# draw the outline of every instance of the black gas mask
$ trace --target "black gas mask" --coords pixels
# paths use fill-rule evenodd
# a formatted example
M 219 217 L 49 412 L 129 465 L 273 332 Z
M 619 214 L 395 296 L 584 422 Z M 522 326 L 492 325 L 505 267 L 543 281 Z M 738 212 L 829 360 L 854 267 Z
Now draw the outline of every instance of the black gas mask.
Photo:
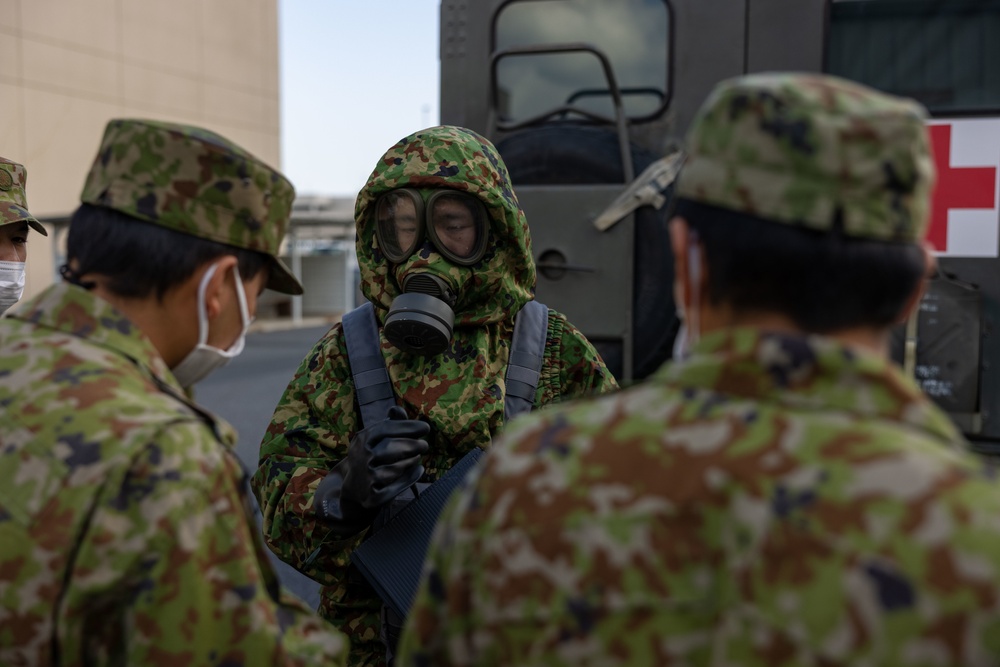
M 403 263 L 428 241 L 445 260 L 459 266 L 471 266 L 481 260 L 487 248 L 489 224 L 485 206 L 478 198 L 465 193 L 447 189 L 419 190 L 403 188 L 380 195 L 375 207 L 376 233 L 379 246 L 387 260 L 397 265 Z M 385 337 L 395 346 L 404 351 L 425 356 L 434 356 L 444 351 L 453 336 L 454 308 L 458 296 L 448 282 L 430 270 L 409 273 L 401 282 L 402 293 L 393 300 L 384 327 Z

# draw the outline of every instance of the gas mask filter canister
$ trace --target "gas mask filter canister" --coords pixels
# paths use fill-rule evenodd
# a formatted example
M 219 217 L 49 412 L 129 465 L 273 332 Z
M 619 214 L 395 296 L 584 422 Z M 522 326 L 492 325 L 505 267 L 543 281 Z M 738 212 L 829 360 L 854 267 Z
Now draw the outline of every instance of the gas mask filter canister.
M 446 349 L 452 337 L 454 322 L 454 313 L 451 306 L 455 303 L 455 296 L 446 283 L 438 277 L 425 273 L 418 273 L 405 277 L 403 285 L 403 293 L 393 299 L 384 327 L 385 336 L 394 346 L 403 351 L 424 356 L 435 356 Z

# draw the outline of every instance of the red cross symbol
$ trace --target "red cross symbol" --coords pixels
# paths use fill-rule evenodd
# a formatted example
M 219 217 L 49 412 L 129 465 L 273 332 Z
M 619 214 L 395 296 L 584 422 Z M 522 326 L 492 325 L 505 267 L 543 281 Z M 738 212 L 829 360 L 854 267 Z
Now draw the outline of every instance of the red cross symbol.
M 927 238 L 939 252 L 947 252 L 948 211 L 952 209 L 996 209 L 996 167 L 950 167 L 952 126 L 948 124 L 928 126 L 937 174 L 937 182 L 932 195 L 931 218 Z

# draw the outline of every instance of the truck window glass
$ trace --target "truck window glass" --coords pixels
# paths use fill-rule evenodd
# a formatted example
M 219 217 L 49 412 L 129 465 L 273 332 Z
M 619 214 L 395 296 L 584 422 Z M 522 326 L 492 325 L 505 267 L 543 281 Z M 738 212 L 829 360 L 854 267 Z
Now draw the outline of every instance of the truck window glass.
M 586 44 L 602 52 L 611 64 L 617 84 L 621 91 L 626 115 L 633 119 L 651 118 L 658 114 L 667 102 L 669 67 L 669 11 L 664 0 L 515 0 L 498 11 L 494 28 L 494 52 L 516 47 L 549 47 L 562 44 Z M 497 64 L 498 114 L 502 121 L 516 122 L 567 106 L 579 108 L 608 117 L 614 117 L 614 109 L 606 78 L 599 61 L 592 52 L 536 53 L 503 58 Z
M 887 92 L 917 98 L 934 114 L 1000 110 L 1000 0 L 835 0 L 831 3 L 829 34 L 827 42 L 827 72 L 862 82 Z

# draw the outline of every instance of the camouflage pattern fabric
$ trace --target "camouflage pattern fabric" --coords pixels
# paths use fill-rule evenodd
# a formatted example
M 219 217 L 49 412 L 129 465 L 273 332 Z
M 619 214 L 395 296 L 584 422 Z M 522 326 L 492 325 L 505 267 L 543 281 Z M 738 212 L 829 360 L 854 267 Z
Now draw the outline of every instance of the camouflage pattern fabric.
M 504 380 L 515 313 L 532 297 L 536 279 L 527 224 L 519 207 L 502 160 L 488 140 L 461 128 L 435 127 L 407 136 L 381 158 L 357 200 L 357 251 L 364 295 L 373 303 L 380 326 L 406 274 L 430 271 L 448 281 L 459 295 L 455 309 L 455 331 L 447 351 L 430 359 L 400 352 L 380 334 L 380 344 L 397 399 L 411 418 L 421 418 L 432 425 L 423 481 L 433 481 L 475 446 L 486 448 L 503 424 Z M 318 483 L 346 454 L 350 440 L 361 428 L 341 325 L 335 325 L 306 357 L 280 400 L 261 446 L 261 461 L 251 482 L 263 510 L 265 539 L 277 555 L 323 585 L 321 613 L 351 637 L 351 665 L 382 665 L 385 649 L 378 639 L 380 602 L 374 592 L 349 565 L 349 555 L 366 534 L 338 541 L 314 515 L 313 496 Z M 379 251 L 372 214 L 377 195 L 397 187 L 456 189 L 476 195 L 485 203 L 491 219 L 489 246 L 482 261 L 472 267 L 459 267 L 445 261 L 428 242 L 398 267 L 387 264 Z M 544 360 L 535 405 L 612 390 L 618 386 L 594 348 L 563 315 L 550 311 Z
M 760 74 L 736 78 L 718 84 L 693 121 L 686 138 L 687 157 L 676 188 L 676 196 L 784 223 L 823 231 L 841 227 L 845 235 L 889 241 L 915 242 L 925 237 L 930 193 L 934 182 L 934 170 L 925 123 L 926 112 L 917 102 L 887 95 L 861 85 L 834 77 L 808 74 Z
M 270 255 L 274 261 L 267 287 L 288 294 L 302 294 L 302 286 L 294 275 L 278 258 L 295 194 L 292 184 L 281 174 L 224 137 L 199 127 L 145 120 L 115 119 L 108 123 L 96 158 L 87 177 L 81 196 L 81 203 L 101 206 L 190 235 Z
M 344 664 L 347 646 L 345 639 L 301 603 L 281 591 L 250 509 L 245 474 L 232 448 L 236 438 L 230 427 L 189 402 L 150 340 L 119 312 L 85 290 L 65 283 L 53 286 L 0 322 L 0 665 L 295 665 Z
M 733 329 L 704 336 L 689 361 L 660 369 L 646 384 L 592 401 L 554 407 L 515 422 L 489 454 L 480 478 L 453 499 L 439 524 L 396 662 L 401 667 L 476 665 L 670 666 L 984 666 L 1000 664 L 1000 494 L 994 470 L 964 451 L 964 441 L 947 418 L 892 364 L 824 339 Z
M 26 197 L 26 169 L 20 164 L 0 157 L 0 226 L 25 221 L 33 229 L 43 235 L 48 236 L 47 232 L 40 222 L 28 212 Z

